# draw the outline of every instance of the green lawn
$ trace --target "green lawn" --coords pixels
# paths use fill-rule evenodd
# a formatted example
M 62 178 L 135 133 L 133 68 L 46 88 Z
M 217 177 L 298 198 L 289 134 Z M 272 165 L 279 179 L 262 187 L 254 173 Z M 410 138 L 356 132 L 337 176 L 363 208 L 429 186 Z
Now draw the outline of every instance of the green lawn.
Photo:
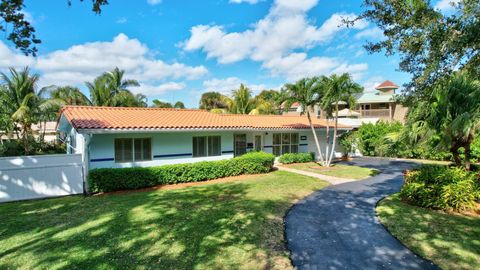
M 285 165 L 288 167 L 295 169 L 307 171 L 316 173 L 324 175 L 332 176 L 342 178 L 359 179 L 363 179 L 378 174 L 379 172 L 378 170 L 356 166 L 344 165 L 339 164 L 335 164 L 331 167 L 323 167 L 317 163 L 313 162 L 307 163 L 300 163 Z
M 0 204 L 0 269 L 130 269 L 292 269 L 283 240 L 283 217 L 293 202 L 327 185 L 321 180 L 281 171 L 259 176 L 246 176 L 235 182 L 209 184 L 173 190 L 162 190 L 85 198 L 78 196 L 44 200 Z
M 396 194 L 381 201 L 377 207 L 376 211 L 381 221 L 390 231 L 395 236 L 408 247 L 418 254 L 432 261 L 438 265 L 443 269 L 477 269 L 480 265 L 480 217 L 474 217 L 448 214 L 443 212 L 425 209 L 409 205 L 401 201 L 397 193 Z

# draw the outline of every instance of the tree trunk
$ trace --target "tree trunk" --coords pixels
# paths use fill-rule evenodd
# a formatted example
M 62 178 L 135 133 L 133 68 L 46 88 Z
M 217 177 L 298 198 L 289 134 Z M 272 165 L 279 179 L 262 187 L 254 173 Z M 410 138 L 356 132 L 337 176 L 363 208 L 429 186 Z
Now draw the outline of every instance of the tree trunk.
M 329 167 L 333 158 L 334 153 L 336 144 L 337 133 L 338 127 L 338 101 L 335 105 L 335 119 L 334 132 L 332 146 L 330 156 L 328 161 L 328 165 Z
M 310 113 L 307 109 L 307 117 L 313 134 L 317 150 L 320 157 L 320 161 L 323 167 L 324 164 L 324 161 L 322 152 L 320 146 L 317 135 L 316 134 L 314 126 L 311 119 Z
M 328 160 L 329 154 L 330 138 L 329 123 L 329 119 L 327 115 L 326 120 L 326 124 L 327 122 L 326 129 L 326 142 L 325 151 L 326 149 L 325 158 L 325 166 L 329 166 Z
M 462 166 L 462 162 L 460 156 L 458 152 L 459 147 L 454 144 L 450 149 L 450 151 L 452 154 L 455 164 L 457 167 L 461 167 Z
M 471 164 L 470 160 L 471 154 L 471 142 L 467 142 L 464 146 L 464 165 L 466 170 L 470 171 L 471 169 Z

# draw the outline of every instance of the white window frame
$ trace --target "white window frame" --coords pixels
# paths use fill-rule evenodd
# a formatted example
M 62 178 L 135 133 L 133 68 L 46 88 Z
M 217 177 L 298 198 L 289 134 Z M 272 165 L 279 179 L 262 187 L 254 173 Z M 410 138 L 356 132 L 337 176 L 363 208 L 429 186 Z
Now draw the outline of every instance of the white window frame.
M 220 156 L 222 155 L 222 145 L 221 136 L 219 135 L 212 135 L 210 136 L 193 136 L 192 139 L 192 157 L 197 158 L 201 157 Z M 205 155 L 195 155 L 195 150 L 194 152 L 195 147 L 194 142 L 195 138 L 205 138 Z M 209 153 L 210 139 L 212 137 L 218 137 L 219 139 L 219 149 L 218 154 L 212 155 Z
M 276 156 L 282 155 L 286 153 L 292 153 L 291 148 L 292 150 L 292 146 L 296 146 L 297 148 L 297 154 L 299 150 L 299 133 L 292 132 L 290 133 L 273 133 L 272 138 L 272 151 L 275 155 L 275 147 L 279 147 L 280 148 L 279 155 Z M 284 143 L 283 140 L 284 134 L 288 134 L 289 138 L 289 143 Z M 280 137 L 280 144 L 276 144 L 274 139 L 275 135 L 279 135 Z M 297 141 L 296 143 L 292 143 L 292 134 L 296 134 L 297 136 Z M 284 152 L 283 150 L 284 146 L 288 146 L 290 150 L 288 152 Z

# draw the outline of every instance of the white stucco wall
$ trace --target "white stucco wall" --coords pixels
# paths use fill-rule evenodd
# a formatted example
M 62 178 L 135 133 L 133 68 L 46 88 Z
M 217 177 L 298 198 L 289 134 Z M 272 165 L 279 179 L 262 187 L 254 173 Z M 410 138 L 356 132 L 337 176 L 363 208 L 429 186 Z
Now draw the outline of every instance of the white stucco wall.
M 26 156 L 16 157 L 4 157 L 0 158 L 0 202 L 51 197 L 83 193 L 82 155 L 78 154 L 66 154 L 62 155 Z
M 141 167 L 158 166 L 170 164 L 189 163 L 201 161 L 210 161 L 215 160 L 228 159 L 233 157 L 234 143 L 234 134 L 246 134 L 247 142 L 247 151 L 254 150 L 254 141 L 255 135 L 262 135 L 262 147 L 265 152 L 272 153 L 272 146 L 273 134 L 286 132 L 299 134 L 299 152 L 315 152 L 318 157 L 317 151 L 311 130 L 307 129 L 305 130 L 273 131 L 238 131 L 184 132 L 163 132 L 111 134 L 94 134 L 91 139 L 88 152 L 89 168 L 92 169 L 109 167 L 107 168 Z M 115 138 L 152 138 L 152 161 L 147 161 L 120 163 L 116 163 L 114 159 L 114 142 Z M 221 145 L 222 155 L 209 157 L 192 157 L 192 138 L 195 136 L 221 136 Z M 322 151 L 325 151 L 325 131 L 317 131 L 318 138 L 321 143 Z M 337 146 L 336 155 L 337 157 L 341 156 L 341 148 Z M 84 141 L 83 136 L 77 140 L 77 149 L 81 149 L 79 140 Z

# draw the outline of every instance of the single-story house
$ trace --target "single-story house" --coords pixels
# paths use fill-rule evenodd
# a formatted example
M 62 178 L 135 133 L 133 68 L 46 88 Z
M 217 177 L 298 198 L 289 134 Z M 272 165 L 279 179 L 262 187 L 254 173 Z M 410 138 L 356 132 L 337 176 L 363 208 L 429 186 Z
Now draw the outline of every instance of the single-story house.
M 81 153 L 86 171 L 97 168 L 117 168 L 138 166 L 142 167 L 232 158 L 253 150 L 260 150 L 272 153 L 278 156 L 284 153 L 294 152 L 317 152 L 311 129 L 306 116 L 254 115 L 215 114 L 204 110 L 190 109 L 131 108 L 119 107 L 66 106 L 61 109 L 57 129 L 67 143 L 67 153 Z M 312 119 L 317 134 L 321 142 L 322 152 L 325 148 L 326 121 L 322 119 Z M 351 128 L 340 125 L 339 129 L 343 131 Z M 338 146 L 338 156 L 342 151 Z M 333 120 L 329 125 L 333 128 Z

